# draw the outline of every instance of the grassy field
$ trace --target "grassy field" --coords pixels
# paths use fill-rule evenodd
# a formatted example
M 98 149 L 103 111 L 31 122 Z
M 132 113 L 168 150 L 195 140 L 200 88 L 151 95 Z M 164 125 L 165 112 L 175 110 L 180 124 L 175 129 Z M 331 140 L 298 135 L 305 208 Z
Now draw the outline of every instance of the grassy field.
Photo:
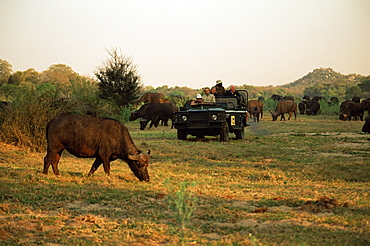
M 49 169 L 49 175 L 41 175 L 44 153 L 35 153 L 0 142 L 0 245 L 183 245 L 370 245 L 370 135 L 360 133 L 363 122 L 342 122 L 333 116 L 298 116 L 296 121 L 271 121 L 270 115 L 247 128 L 245 140 L 231 140 L 227 143 L 218 142 L 214 137 L 198 140 L 191 138 L 183 142 L 176 139 L 176 130 L 164 126 L 140 132 L 138 122 L 126 123 L 137 146 L 144 151 L 151 149 L 150 182 L 139 182 L 129 169 L 127 164 L 121 161 L 112 161 L 111 176 L 107 178 L 102 167 L 91 177 L 87 178 L 93 159 L 78 159 L 64 152 L 59 167 L 61 174 L 58 178 Z

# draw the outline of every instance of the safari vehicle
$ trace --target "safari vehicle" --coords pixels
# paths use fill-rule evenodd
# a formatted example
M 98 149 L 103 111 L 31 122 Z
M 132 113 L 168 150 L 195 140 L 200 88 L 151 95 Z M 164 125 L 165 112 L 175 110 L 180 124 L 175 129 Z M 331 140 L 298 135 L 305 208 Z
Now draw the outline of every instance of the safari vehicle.
M 177 112 L 175 112 L 174 119 L 174 126 L 177 130 L 177 137 L 181 140 L 186 140 L 188 134 L 199 138 L 204 138 L 204 136 L 219 136 L 219 140 L 226 143 L 229 139 L 229 133 L 234 133 L 237 139 L 244 139 L 244 127 L 248 126 L 248 118 L 249 114 L 247 110 L 248 94 L 247 90 L 237 90 L 242 97 L 239 103 L 235 97 L 220 96 L 216 96 L 216 103 L 208 103 L 204 102 L 196 105 L 192 105 L 188 102 Z

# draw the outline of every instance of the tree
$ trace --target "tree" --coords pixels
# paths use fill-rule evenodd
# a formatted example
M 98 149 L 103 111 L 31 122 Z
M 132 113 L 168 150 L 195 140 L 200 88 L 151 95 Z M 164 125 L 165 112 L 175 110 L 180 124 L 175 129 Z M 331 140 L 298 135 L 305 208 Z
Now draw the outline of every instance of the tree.
M 362 93 L 362 89 L 358 86 L 354 86 L 347 88 L 345 93 L 345 97 L 349 99 L 353 99 L 351 98 L 355 96 L 360 96 Z
M 1 60 L 0 58 L 0 85 L 9 83 L 8 82 L 8 80 L 12 72 L 12 66 L 5 60 Z
M 107 51 L 110 57 L 104 62 L 102 66 L 97 68 L 95 75 L 98 80 L 99 96 L 104 99 L 113 100 L 118 106 L 123 107 L 127 106 L 131 103 L 138 98 L 138 94 L 140 90 L 140 76 L 137 70 L 137 66 L 133 64 L 133 60 L 132 57 L 123 56 L 122 54 L 118 54 L 117 50 L 113 49 L 112 51 Z
M 359 86 L 362 90 L 362 91 L 366 92 L 370 92 L 370 76 L 366 77 L 361 81 L 362 82 L 358 84 L 358 88 Z
M 325 86 L 321 83 L 318 84 L 313 86 L 308 87 L 303 91 L 303 95 L 307 95 L 311 97 L 318 96 L 324 96 L 325 92 Z
M 28 82 L 30 82 L 34 84 L 37 84 L 41 83 L 40 73 L 35 70 L 36 69 L 30 68 L 23 72 L 25 81 Z M 76 74 L 71 68 L 69 71 L 70 75 L 68 76 L 75 76 Z M 65 66 L 65 65 L 60 64 L 60 65 Z
M 13 97 L 19 89 L 16 85 L 8 84 L 4 84 L 0 86 L 0 95 L 2 95 L 5 99 L 6 101 L 10 101 L 14 98 Z
M 24 75 L 23 77 L 23 72 L 18 71 L 10 75 L 9 79 L 8 80 L 8 84 L 16 85 L 17 86 L 21 84 L 23 82 L 25 82 Z
M 64 64 L 52 64 L 47 70 L 43 71 L 41 75 L 41 79 L 43 83 L 49 83 L 59 87 L 69 86 L 69 81 L 77 78 L 78 74 L 72 70 L 72 68 Z M 32 81 L 36 79 L 33 77 L 37 77 L 37 73 L 36 75 L 33 70 L 27 70 L 26 72 L 31 76 L 27 77 Z

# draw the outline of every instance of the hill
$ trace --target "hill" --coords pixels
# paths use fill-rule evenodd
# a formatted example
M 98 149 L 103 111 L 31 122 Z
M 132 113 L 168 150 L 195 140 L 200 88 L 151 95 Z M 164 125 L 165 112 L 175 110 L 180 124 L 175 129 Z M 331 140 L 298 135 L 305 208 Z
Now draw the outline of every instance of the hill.
M 346 84 L 347 87 L 352 86 L 359 85 L 360 81 L 364 76 L 357 74 L 353 74 L 343 75 L 340 73 L 336 72 L 331 68 L 318 68 L 309 73 L 301 78 L 291 83 L 279 86 L 277 87 L 285 88 L 289 89 L 298 88 L 303 91 L 305 88 L 318 85 L 319 84 L 333 85 L 338 84 Z

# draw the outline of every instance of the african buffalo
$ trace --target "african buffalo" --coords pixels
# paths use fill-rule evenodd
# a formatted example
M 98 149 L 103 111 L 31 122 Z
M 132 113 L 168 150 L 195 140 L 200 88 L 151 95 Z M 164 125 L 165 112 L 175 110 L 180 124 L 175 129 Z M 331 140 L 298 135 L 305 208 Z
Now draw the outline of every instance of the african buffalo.
M 366 98 L 368 99 L 364 99 L 361 103 L 364 107 L 364 110 L 368 112 L 369 115 L 370 113 L 370 98 Z
M 362 132 L 369 133 L 370 133 L 370 115 L 368 115 L 367 117 L 366 115 L 365 122 L 362 128 Z
M 273 94 L 271 97 L 272 99 L 276 101 L 280 101 L 283 100 L 283 96 L 277 94 Z
M 127 129 L 123 124 L 113 119 L 105 118 L 97 118 L 88 116 L 76 115 L 65 113 L 57 116 L 48 123 L 46 128 L 47 148 L 47 153 L 44 159 L 44 164 L 43 173 L 47 175 L 49 166 L 52 165 L 53 171 L 55 175 L 59 175 L 58 164 L 62 153 L 65 149 L 69 152 L 77 157 L 88 158 L 96 158 L 92 166 L 88 175 L 91 176 L 98 168 L 102 163 L 106 174 L 110 175 L 110 162 L 119 158 L 128 163 L 135 176 L 141 181 L 149 181 L 149 175 L 147 169 L 149 162 L 149 157 L 150 151 L 146 154 L 143 153 L 135 146 Z
M 304 101 L 298 103 L 298 108 L 300 112 L 301 115 L 304 115 L 305 114 L 306 106 L 306 102 Z
M 261 118 L 263 117 L 263 108 L 264 104 L 263 104 L 262 100 L 249 100 L 247 106 L 247 110 L 250 112 L 252 112 L 255 106 L 259 107 L 259 110 Z
M 351 120 L 351 116 L 356 122 L 358 119 L 358 118 L 362 121 L 363 121 L 364 107 L 361 103 L 356 103 L 350 102 L 352 103 L 349 103 L 345 110 L 341 113 L 340 118 L 342 121 L 346 121 L 347 119 Z
M 318 101 L 314 100 L 311 100 L 306 103 L 306 111 L 307 115 L 317 115 L 318 112 L 320 108 L 320 103 Z
M 311 99 L 316 101 L 325 100 L 325 98 L 321 96 L 315 96 Z
M 144 116 L 148 107 L 149 107 L 150 103 L 148 103 L 143 105 L 142 105 L 139 110 L 137 110 L 131 113 L 130 118 L 129 116 L 129 121 L 133 121 Z
M 259 122 L 260 113 L 262 116 L 261 112 L 261 108 L 258 106 L 254 106 L 250 112 L 251 112 L 251 114 L 254 118 L 254 122 Z
M 138 103 L 142 102 L 151 103 L 160 103 L 160 99 L 164 99 L 164 95 L 160 93 L 146 92 L 148 93 L 143 94 L 139 100 L 138 99 Z
M 362 99 L 358 96 L 354 96 L 352 99 L 352 102 L 356 103 L 360 103 L 360 99 Z
M 306 95 L 304 95 L 303 99 L 307 101 L 309 101 L 311 99 L 310 96 Z
M 284 95 L 283 100 L 289 100 L 294 101 L 294 97 L 292 96 L 285 96 Z
M 340 100 L 336 97 L 331 97 L 329 101 L 328 100 L 328 105 L 338 105 L 339 101 Z
M 159 103 L 170 103 L 172 102 L 168 99 L 160 98 L 159 101 Z
M 146 111 L 140 122 L 140 130 L 144 130 L 148 123 L 151 121 L 150 125 L 149 129 L 150 128 L 154 125 L 156 127 L 157 127 L 160 120 L 164 121 L 165 122 L 169 120 L 167 119 L 171 119 L 173 124 L 173 112 L 178 111 L 178 108 L 172 103 L 151 103 L 146 110 Z
M 287 113 L 289 114 L 288 120 L 290 120 L 293 112 L 296 120 L 297 106 L 298 105 L 294 102 L 290 100 L 283 100 L 278 103 L 276 108 L 274 112 L 270 112 L 272 116 L 272 120 L 275 122 L 279 115 L 281 115 L 281 121 L 283 118 L 285 122 L 285 118 L 284 114 Z

